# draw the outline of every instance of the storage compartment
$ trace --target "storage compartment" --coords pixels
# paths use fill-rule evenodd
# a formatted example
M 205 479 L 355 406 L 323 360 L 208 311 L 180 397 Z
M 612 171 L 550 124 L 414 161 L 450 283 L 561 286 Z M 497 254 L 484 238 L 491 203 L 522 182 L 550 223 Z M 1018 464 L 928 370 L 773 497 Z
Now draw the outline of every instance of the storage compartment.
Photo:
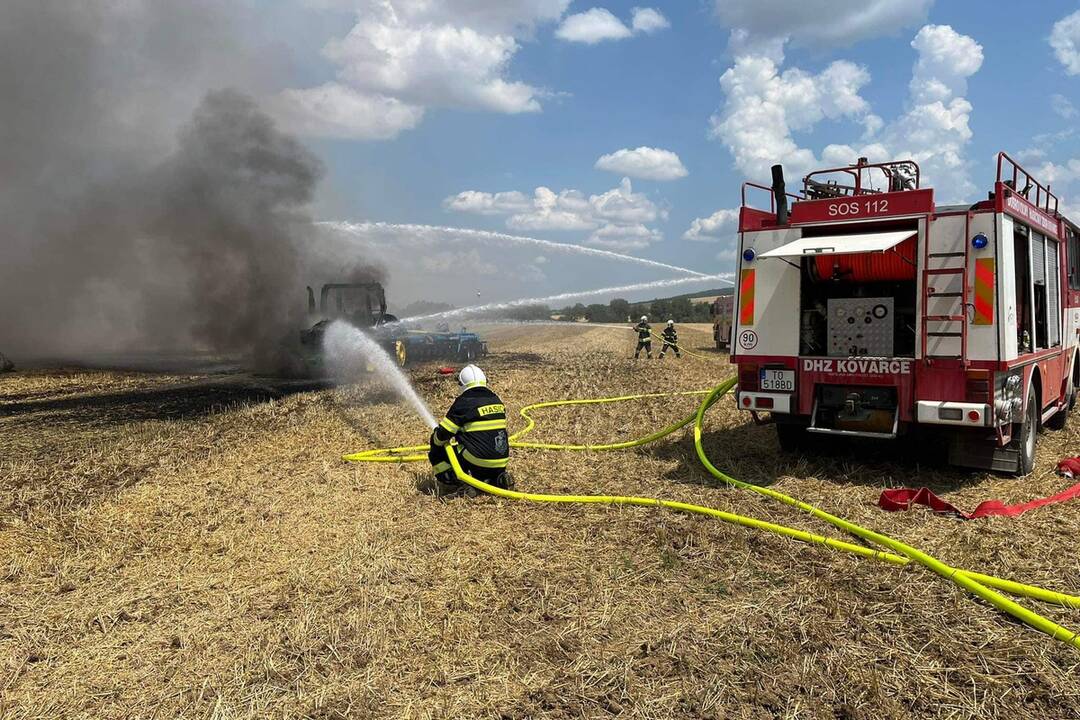
M 886 252 L 808 257 L 801 258 L 800 355 L 822 357 L 914 357 L 916 345 L 916 284 L 915 237 Z
M 898 426 L 898 399 L 896 387 L 835 385 L 819 385 L 815 390 L 815 399 L 811 430 L 821 432 L 855 433 L 861 435 L 892 437 L 896 435 Z

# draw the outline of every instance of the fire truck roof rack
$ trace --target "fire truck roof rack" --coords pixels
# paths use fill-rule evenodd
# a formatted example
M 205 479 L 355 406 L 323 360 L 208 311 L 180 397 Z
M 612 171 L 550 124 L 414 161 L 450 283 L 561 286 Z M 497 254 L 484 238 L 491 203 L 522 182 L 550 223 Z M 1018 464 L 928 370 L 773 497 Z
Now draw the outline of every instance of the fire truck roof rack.
M 763 191 L 769 194 L 770 200 L 769 212 L 775 215 L 776 211 L 775 195 L 772 188 L 761 184 L 749 181 L 745 181 L 742 185 L 741 205 L 744 207 L 754 207 L 747 204 L 747 190 L 750 189 Z M 805 196 L 789 193 L 785 193 L 787 197 L 793 200 L 798 201 L 807 200 Z
M 820 199 L 838 197 L 847 197 L 918 189 L 921 175 L 919 165 L 912 160 L 906 160 L 871 163 L 864 157 L 858 159 L 854 165 L 813 171 L 804 177 L 804 193 L 808 199 Z M 877 168 L 884 176 L 888 187 L 884 189 L 869 187 L 864 183 L 864 172 Z M 842 173 L 852 176 L 852 185 L 841 184 L 836 180 L 818 180 L 814 177 Z
M 1051 193 L 1049 183 L 1045 187 L 1005 152 L 999 152 L 997 159 L 997 182 L 1004 185 L 1031 202 L 1037 207 L 1049 214 L 1056 215 L 1058 211 L 1058 197 Z M 1031 190 L 1035 190 L 1035 198 L 1031 198 Z

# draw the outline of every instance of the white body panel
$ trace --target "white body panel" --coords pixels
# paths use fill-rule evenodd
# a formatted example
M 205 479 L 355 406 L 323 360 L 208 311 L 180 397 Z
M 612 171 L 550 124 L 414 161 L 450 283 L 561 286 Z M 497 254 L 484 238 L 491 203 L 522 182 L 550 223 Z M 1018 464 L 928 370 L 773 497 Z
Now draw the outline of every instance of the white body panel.
M 739 269 L 755 269 L 754 308 L 754 322 L 745 326 L 741 323 L 742 313 L 740 292 L 736 291 L 732 341 L 733 352 L 739 354 L 797 356 L 799 351 L 799 338 L 800 270 L 781 258 L 760 258 L 761 254 L 797 239 L 802 232 L 797 228 L 742 233 Z M 742 251 L 751 247 L 759 256 L 749 265 L 742 261 Z
M 1017 322 L 1016 283 L 1015 273 L 1008 271 L 1014 267 L 1015 256 L 1013 240 L 1014 234 L 1013 219 L 1005 214 L 999 214 L 997 240 L 999 266 L 997 275 L 998 283 L 997 299 L 998 303 L 997 322 L 1002 361 L 1015 360 L 1018 356 L 1017 334 L 1015 330 Z
M 989 425 L 989 421 L 992 416 L 990 405 L 981 403 L 952 402 L 944 401 L 916 401 L 917 422 L 924 423 L 976 427 Z M 951 410 L 959 415 L 958 419 L 948 419 L 942 417 L 941 410 Z M 973 421 L 967 416 L 970 411 L 978 412 L 978 419 Z
M 819 236 L 798 239 L 773 250 L 759 254 L 761 258 L 778 257 L 798 257 L 819 255 L 848 254 L 871 252 L 881 252 L 892 248 L 915 235 L 913 231 L 893 231 L 891 232 L 868 233 L 853 235 Z
M 1002 324 L 1001 304 L 998 298 L 998 287 L 1001 283 L 1002 265 L 999 248 L 999 243 L 995 242 L 996 232 L 996 215 L 992 213 L 973 214 L 964 243 L 968 246 L 968 264 L 966 277 L 969 305 L 965 310 L 969 319 L 967 351 L 969 361 L 995 361 L 999 359 L 999 329 Z M 988 325 L 974 324 L 975 312 L 974 313 L 977 259 L 995 259 L 995 294 L 993 323 Z M 971 238 L 980 233 L 985 235 L 989 242 L 985 248 L 979 249 L 970 246 Z

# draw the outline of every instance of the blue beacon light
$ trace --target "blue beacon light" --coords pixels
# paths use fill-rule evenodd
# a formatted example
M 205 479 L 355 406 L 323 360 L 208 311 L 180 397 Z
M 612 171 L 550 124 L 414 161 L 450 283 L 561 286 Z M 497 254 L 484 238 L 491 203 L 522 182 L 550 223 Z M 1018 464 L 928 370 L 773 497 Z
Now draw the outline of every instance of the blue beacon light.
M 973 248 L 978 249 L 982 249 L 988 246 L 988 240 L 985 234 L 979 233 L 972 238 L 971 243 Z
M 742 256 L 744 261 L 748 263 L 752 262 L 756 256 L 755 252 L 752 248 L 748 248 L 743 252 Z

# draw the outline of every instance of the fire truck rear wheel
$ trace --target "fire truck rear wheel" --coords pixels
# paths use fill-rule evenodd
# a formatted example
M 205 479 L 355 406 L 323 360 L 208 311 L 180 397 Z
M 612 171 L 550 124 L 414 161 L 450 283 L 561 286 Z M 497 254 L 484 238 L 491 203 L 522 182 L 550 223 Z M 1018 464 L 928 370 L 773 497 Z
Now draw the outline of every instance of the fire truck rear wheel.
M 1062 409 L 1046 421 L 1045 425 L 1049 428 L 1055 430 L 1061 430 L 1065 428 L 1071 410 L 1074 406 L 1076 401 L 1076 390 L 1071 375 L 1070 375 L 1064 403 Z
M 799 452 L 803 450 L 807 447 L 808 432 L 807 433 L 806 426 L 798 423 L 782 422 L 778 422 L 775 424 L 778 442 L 782 450 L 786 452 Z
M 1021 426 L 1018 438 L 1018 449 L 1019 453 L 1017 475 L 1026 476 L 1033 470 L 1037 443 L 1038 429 L 1038 411 L 1035 393 L 1029 389 L 1029 398 L 1023 422 Z

